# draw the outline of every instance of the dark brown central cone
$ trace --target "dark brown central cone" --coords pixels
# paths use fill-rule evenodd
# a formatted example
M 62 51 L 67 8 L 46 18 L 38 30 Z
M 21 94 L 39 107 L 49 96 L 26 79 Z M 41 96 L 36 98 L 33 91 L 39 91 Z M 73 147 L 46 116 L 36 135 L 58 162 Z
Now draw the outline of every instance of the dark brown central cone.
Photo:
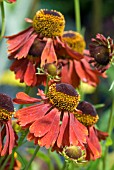
M 109 59 L 109 52 L 108 48 L 104 47 L 106 46 L 101 45 L 101 46 L 96 47 L 94 53 L 95 60 L 100 64 L 103 65 L 107 65 L 108 64 L 110 60 Z
M 9 112 L 14 112 L 14 108 L 13 103 L 11 97 L 8 96 L 8 95 L 1 93 L 0 94 L 0 109 L 4 109 L 8 111 Z

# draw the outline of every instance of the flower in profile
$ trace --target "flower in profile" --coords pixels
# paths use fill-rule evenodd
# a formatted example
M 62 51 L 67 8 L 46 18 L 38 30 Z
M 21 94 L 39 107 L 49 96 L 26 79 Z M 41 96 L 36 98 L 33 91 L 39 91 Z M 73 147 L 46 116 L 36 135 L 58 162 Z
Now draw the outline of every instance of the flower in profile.
M 113 60 L 114 52 L 114 47 L 113 40 L 109 37 L 107 38 L 102 35 L 102 34 L 98 34 L 97 33 L 96 38 L 92 38 L 91 41 L 90 46 L 89 44 L 90 56 L 91 58 L 89 62 L 93 64 L 92 65 L 96 68 L 97 68 L 98 71 L 103 72 L 107 70 L 110 66 L 111 61 Z
M 76 119 L 74 114 L 73 113 L 74 109 L 78 112 L 79 112 L 76 108 L 79 102 L 80 97 L 79 95 L 71 85 L 62 83 L 58 84 L 53 83 L 49 88 L 47 95 L 44 94 L 40 89 L 38 94 L 41 96 L 41 99 L 33 98 L 22 92 L 17 93 L 16 97 L 13 101 L 20 104 L 25 103 L 33 103 L 40 102 L 40 103 L 24 108 L 21 109 L 16 111 L 15 117 L 17 118 L 19 125 L 23 128 L 29 128 L 29 133 L 27 138 L 29 141 L 34 140 L 35 144 L 39 144 L 41 147 L 44 146 L 47 148 L 52 147 L 52 149 L 56 145 L 58 150 L 63 148 L 63 147 L 72 145 L 79 146 L 83 148 L 84 148 L 84 143 L 86 143 L 87 132 L 87 128 Z
M 99 82 L 99 77 L 101 74 L 97 71 L 92 69 L 89 64 L 87 55 L 89 55 L 89 51 L 85 49 L 86 44 L 84 39 L 82 35 L 80 33 L 73 31 L 65 31 L 62 37 L 63 41 L 65 41 L 68 45 L 70 47 L 77 52 L 79 52 L 82 56 L 83 54 L 83 58 L 79 61 L 76 60 L 71 58 L 71 57 L 67 55 L 61 57 L 64 59 L 64 58 L 68 60 L 68 64 L 65 64 L 65 65 L 62 70 L 62 76 L 61 81 L 67 83 L 68 83 L 74 86 L 74 87 L 78 87 L 79 86 L 81 81 L 88 84 L 93 86 L 97 86 Z M 63 76 L 66 75 L 67 73 L 67 76 Z M 64 63 L 64 60 L 63 61 Z
M 12 150 L 15 144 L 15 134 L 13 130 L 12 125 L 11 119 L 12 115 L 14 112 L 14 108 L 13 103 L 11 99 L 8 95 L 1 93 L 0 94 L 0 155 L 3 156 L 7 154 L 11 154 L 12 152 Z
M 96 124 L 99 118 L 97 113 L 94 107 L 91 103 L 84 101 L 83 101 L 78 104 L 77 109 L 81 110 L 83 116 L 80 115 L 82 114 L 75 114 L 75 116 L 81 123 L 87 127 L 88 131 L 87 141 L 86 146 L 86 160 L 94 160 L 100 157 L 101 157 L 102 152 L 101 149 L 100 142 L 98 141 L 103 140 L 105 140 L 108 135 L 108 133 L 104 132 L 101 131 L 95 128 L 94 124 Z
M 10 69 L 15 72 L 16 76 L 16 80 L 17 79 L 19 78 L 21 82 L 25 82 L 28 86 L 33 86 L 41 84 L 42 80 L 43 82 L 45 78 L 46 77 L 39 75 L 34 74 L 37 72 L 37 67 L 41 67 L 45 65 L 45 61 L 47 61 L 47 63 L 53 63 L 54 61 L 57 62 L 57 56 L 56 54 L 58 50 L 58 48 L 62 48 L 62 53 L 66 53 L 70 55 L 72 57 L 78 59 L 76 60 L 80 60 L 83 56 L 78 53 L 77 53 L 67 46 L 65 44 L 62 40 L 61 37 L 63 33 L 65 25 L 65 20 L 63 15 L 59 12 L 55 10 L 52 10 L 42 9 L 38 11 L 37 11 L 35 15 L 32 20 L 27 18 L 26 21 L 30 23 L 31 25 L 30 27 L 23 31 L 17 34 L 11 36 L 7 36 L 4 38 L 8 38 L 7 42 L 9 45 L 8 47 L 9 59 L 14 60 L 14 61 L 11 66 Z

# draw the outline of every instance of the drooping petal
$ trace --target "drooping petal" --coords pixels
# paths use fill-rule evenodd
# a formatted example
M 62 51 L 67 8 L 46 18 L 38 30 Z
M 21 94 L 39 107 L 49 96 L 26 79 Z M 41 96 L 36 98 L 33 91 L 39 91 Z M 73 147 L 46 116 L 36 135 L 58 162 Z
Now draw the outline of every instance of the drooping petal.
M 60 117 L 60 113 L 61 112 L 57 111 L 50 126 L 50 130 L 42 137 L 38 140 L 38 144 L 41 146 L 45 146 L 46 148 L 53 147 L 53 146 L 55 143 L 57 139 L 59 132 L 59 127 Z
M 15 58 L 21 59 L 22 58 L 26 58 L 27 55 L 30 49 L 30 48 L 32 45 L 34 41 L 37 36 L 37 34 L 32 34 L 29 38 L 28 40 L 23 46 L 20 50 L 16 55 Z
M 27 67 L 24 77 L 24 81 L 28 86 L 32 86 L 34 83 L 35 85 L 37 80 L 36 75 L 36 71 L 35 67 L 32 62 L 29 62 L 27 66 Z
M 37 104 L 32 106 L 31 106 L 21 109 L 20 109 L 16 112 L 15 117 L 19 119 L 18 120 L 20 124 L 20 125 L 24 127 L 24 126 L 29 125 L 33 122 L 34 122 L 40 118 L 44 116 L 49 109 L 49 104 Z
M 84 143 L 86 143 L 86 138 L 88 134 L 88 132 L 87 128 L 76 119 L 73 114 L 70 114 L 70 129 L 74 131 L 77 139 L 78 139 L 78 142 L 83 146 Z
M 88 131 L 89 129 L 89 136 L 87 138 L 87 150 L 88 154 L 86 159 L 88 159 L 90 156 L 90 159 L 94 160 L 100 157 L 101 155 L 101 149 L 100 144 L 98 138 L 95 133 L 93 126 L 91 127 L 89 127 Z
M 7 43 L 9 44 L 8 49 L 9 52 L 14 52 L 15 51 L 25 44 L 25 42 L 26 42 L 33 31 L 33 29 L 34 28 L 30 27 L 25 30 L 20 32 L 20 33 L 10 36 L 5 36 L 5 38 L 8 38 Z
M 53 40 L 49 38 L 48 37 L 47 42 L 43 50 L 41 57 L 41 67 L 45 65 L 45 63 L 53 63 L 55 60 L 57 63 L 57 57 L 54 49 Z
M 72 86 L 74 87 L 78 87 L 80 83 L 80 79 L 75 69 L 75 66 L 73 61 L 70 61 L 70 63 L 68 75 L 70 77 L 70 81 L 69 81 Z
M 65 111 L 62 122 L 60 129 L 60 131 L 57 141 L 57 146 L 60 147 L 69 146 L 70 145 L 69 138 L 69 119 L 67 111 L 66 113 Z
M 8 140 L 10 140 L 9 143 L 9 154 L 13 153 L 12 152 L 13 146 L 14 148 L 15 140 L 14 131 L 11 124 L 11 121 L 8 121 L 7 124 L 8 124 L 9 132 L 10 139 Z
M 55 109 L 51 111 L 47 114 L 34 122 L 30 127 L 30 133 L 34 133 L 34 136 L 37 137 L 41 137 L 45 135 L 49 130 L 50 132 L 51 125 L 56 114 L 56 113 Z
M 7 152 L 9 144 L 10 137 L 9 130 L 7 122 L 5 126 L 6 126 L 6 137 L 5 142 L 3 148 L 1 152 L 1 156 L 4 156 Z

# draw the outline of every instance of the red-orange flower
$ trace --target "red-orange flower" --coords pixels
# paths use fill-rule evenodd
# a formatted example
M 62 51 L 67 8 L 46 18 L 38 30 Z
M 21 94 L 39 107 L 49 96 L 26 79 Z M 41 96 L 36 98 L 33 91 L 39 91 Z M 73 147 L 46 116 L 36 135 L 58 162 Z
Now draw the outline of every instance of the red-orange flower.
M 52 84 L 49 88 L 49 90 L 46 96 L 44 94 L 41 90 L 39 90 L 39 94 L 42 98 L 41 100 L 36 98 L 33 98 L 29 96 L 22 92 L 19 92 L 14 100 L 14 102 L 19 103 L 29 103 L 42 102 L 31 106 L 18 110 L 15 115 L 21 127 L 25 128 L 29 128 L 29 133 L 27 138 L 29 141 L 34 140 L 35 144 L 39 144 L 40 146 L 44 146 L 47 148 L 52 147 L 56 144 L 59 149 L 64 147 L 67 146 L 73 145 L 77 145 L 83 148 L 84 148 L 84 143 L 86 143 L 87 131 L 86 127 L 77 120 L 74 115 L 73 112 L 75 110 L 79 113 L 76 109 L 76 107 L 79 101 L 79 95 L 72 86 L 68 84 L 61 83 L 59 84 Z
M 61 13 L 54 10 L 39 10 L 34 17 L 33 20 L 27 19 L 26 20 L 26 21 L 31 23 L 33 25 L 32 26 L 21 32 L 15 35 L 5 37 L 8 38 L 7 44 L 8 42 L 9 46 L 8 47 L 9 59 L 14 60 L 13 64 L 12 64 L 10 69 L 15 72 L 16 76 L 16 78 L 19 78 L 21 82 L 25 82 L 28 86 L 33 86 L 41 84 L 41 83 L 45 78 L 36 74 L 37 70 L 37 66 L 38 67 L 45 65 L 45 61 L 47 61 L 47 63 L 53 63 L 55 60 L 57 63 L 57 57 L 56 53 L 60 47 L 62 51 L 62 53 L 66 53 L 73 58 L 80 60 L 83 56 L 80 54 L 74 51 L 69 47 L 62 41 L 61 37 L 63 33 L 65 25 L 65 21 L 64 17 Z
M 15 134 L 13 130 L 12 125 L 11 118 L 14 111 L 14 108 L 13 103 L 11 99 L 8 95 L 1 93 L 0 94 L 0 155 L 3 156 L 7 154 L 11 154 L 12 152 L 12 150 L 15 144 Z
M 83 101 L 78 104 L 77 108 L 82 111 L 82 115 L 84 116 L 78 115 L 80 114 L 75 114 L 76 118 L 83 124 L 87 127 L 88 131 L 88 135 L 86 141 L 87 139 L 86 150 L 86 160 L 94 160 L 100 157 L 101 157 L 102 152 L 101 149 L 100 142 L 98 141 L 103 140 L 105 140 L 108 135 L 108 133 L 104 132 L 101 131 L 96 129 L 94 126 L 94 125 L 98 120 L 98 116 L 96 111 L 92 104 L 85 101 Z
M 80 61 L 73 59 L 69 56 L 67 55 L 59 57 L 63 59 L 65 58 L 67 61 L 62 60 L 65 65 L 62 70 L 61 81 L 67 83 L 68 83 L 74 86 L 74 87 L 78 87 L 80 85 L 80 81 L 82 81 L 89 84 L 93 86 L 97 86 L 99 82 L 99 76 L 104 76 L 96 70 L 93 70 L 93 69 L 90 65 L 88 61 L 89 50 L 85 50 L 85 45 L 86 45 L 84 40 L 82 36 L 82 35 L 77 32 L 71 31 L 65 31 L 62 37 L 65 42 L 74 50 L 78 52 L 83 55 L 83 57 Z M 66 64 L 67 63 L 69 64 Z M 66 75 L 68 76 L 65 76 Z
M 97 68 L 98 71 L 103 72 L 107 70 L 110 66 L 110 63 L 113 57 L 114 53 L 114 46 L 113 41 L 110 37 L 106 38 L 101 34 L 97 34 L 95 39 L 93 38 L 92 37 L 91 42 L 89 46 L 90 54 L 90 59 L 89 59 L 90 61 L 88 62 L 92 63 L 93 66 Z

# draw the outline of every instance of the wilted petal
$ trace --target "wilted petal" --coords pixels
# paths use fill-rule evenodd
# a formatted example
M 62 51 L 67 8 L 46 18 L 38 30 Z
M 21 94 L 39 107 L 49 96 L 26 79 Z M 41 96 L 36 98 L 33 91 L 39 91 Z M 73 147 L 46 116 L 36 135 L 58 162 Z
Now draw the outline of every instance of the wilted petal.
M 19 53 L 16 54 L 15 58 L 16 58 L 20 59 L 24 57 L 25 59 L 27 55 L 30 49 L 30 48 L 32 45 L 34 41 L 37 36 L 37 34 L 32 34 L 29 38 L 28 40 L 23 46 L 19 52 Z
M 45 46 L 41 56 L 41 66 L 42 68 L 45 64 L 46 63 L 53 63 L 55 60 L 57 63 L 57 57 L 54 49 L 53 40 L 49 38 L 47 40 L 46 46 Z
M 14 52 L 15 51 L 22 46 L 23 46 L 28 39 L 32 32 L 33 32 L 33 28 L 31 27 L 30 27 L 25 30 L 17 34 L 10 36 L 5 36 L 5 38 L 8 38 L 7 43 L 9 44 L 8 49 L 9 52 Z

